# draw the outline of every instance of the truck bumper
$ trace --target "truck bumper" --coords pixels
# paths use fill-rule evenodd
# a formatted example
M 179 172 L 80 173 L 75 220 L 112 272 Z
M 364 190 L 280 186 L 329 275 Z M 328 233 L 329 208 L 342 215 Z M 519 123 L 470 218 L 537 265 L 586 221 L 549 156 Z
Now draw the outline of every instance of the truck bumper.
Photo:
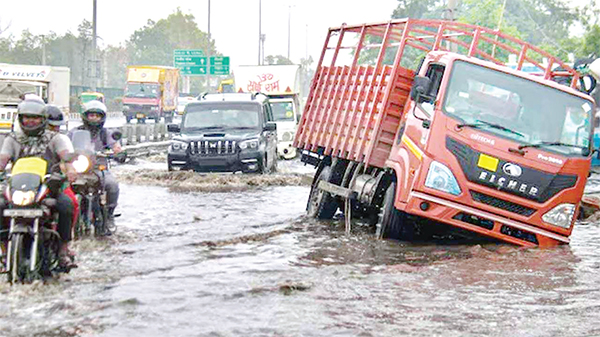
M 241 171 L 247 173 L 259 172 L 262 166 L 262 160 L 263 156 L 262 152 L 247 152 L 243 153 L 238 153 L 230 155 L 208 156 L 192 155 L 169 153 L 167 157 L 168 163 L 172 169 L 189 170 L 193 170 L 199 172 L 237 172 Z
M 297 153 L 297 151 L 295 147 L 293 147 L 293 142 L 283 142 L 283 141 L 277 143 L 277 150 L 279 157 L 286 159 L 292 159 L 296 157 Z
M 544 247 L 570 243 L 569 237 L 504 217 L 466 205 L 421 192 L 413 191 L 410 195 L 405 211 L 409 213 L 444 223 L 489 237 L 520 246 L 531 247 L 539 246 Z

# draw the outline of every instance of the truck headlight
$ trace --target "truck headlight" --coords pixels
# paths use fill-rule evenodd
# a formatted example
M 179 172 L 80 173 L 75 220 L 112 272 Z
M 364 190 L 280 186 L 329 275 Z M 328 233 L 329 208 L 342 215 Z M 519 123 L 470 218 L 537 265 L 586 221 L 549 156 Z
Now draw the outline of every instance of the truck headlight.
M 560 204 L 542 216 L 543 221 L 552 225 L 564 228 L 569 228 L 573 220 L 574 215 L 576 206 L 573 204 Z
M 151 106 L 150 109 L 152 111 L 157 111 L 158 110 L 158 106 Z
M 35 192 L 33 191 L 22 191 L 18 190 L 13 192 L 12 197 L 12 201 L 15 205 L 20 206 L 26 206 L 30 204 L 34 201 L 35 197 Z
M 122 111 L 129 111 L 130 110 L 130 106 L 126 105 L 123 105 L 122 109 L 124 110 Z
M 283 141 L 287 142 L 292 140 L 294 138 L 294 134 L 295 133 L 287 131 L 289 132 L 284 132 L 282 136 L 282 141 Z
M 433 161 L 430 165 L 425 184 L 425 186 L 430 188 L 448 193 L 455 195 L 459 195 L 461 192 L 460 188 L 455 177 L 449 168 L 439 162 Z
M 249 140 L 243 141 L 239 143 L 240 150 L 241 149 L 243 150 L 248 149 L 257 149 L 259 144 L 259 143 L 258 139 L 251 139 Z
M 172 141 L 171 146 L 171 150 L 175 152 L 183 151 L 187 150 L 187 149 L 189 145 L 187 142 L 178 141 L 174 140 L 176 141 Z

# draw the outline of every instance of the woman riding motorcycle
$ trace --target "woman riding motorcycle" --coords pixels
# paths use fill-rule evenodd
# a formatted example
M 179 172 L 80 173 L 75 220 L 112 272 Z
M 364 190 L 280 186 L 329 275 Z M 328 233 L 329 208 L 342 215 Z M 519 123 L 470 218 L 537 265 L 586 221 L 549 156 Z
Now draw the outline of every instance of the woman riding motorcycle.
M 7 136 L 0 151 L 0 172 L 3 172 L 9 162 L 13 162 L 22 157 L 40 157 L 48 162 L 48 171 L 61 172 L 60 164 L 63 164 L 68 181 L 75 181 L 77 174 L 71 164 L 73 157 L 73 146 L 69 138 L 64 135 L 46 129 L 48 121 L 48 115 L 45 104 L 37 100 L 27 98 L 18 105 L 18 128 Z M 63 267 L 74 267 L 69 256 L 68 244 L 71 239 L 71 228 L 73 217 L 73 204 L 68 196 L 62 190 L 56 195 L 57 203 L 56 208 L 58 212 L 58 229 L 61 239 L 59 251 L 60 263 Z M 0 224 L 5 228 L 3 213 L 6 203 L 0 201 Z M 8 238 L 4 234 L 0 241 L 4 241 Z

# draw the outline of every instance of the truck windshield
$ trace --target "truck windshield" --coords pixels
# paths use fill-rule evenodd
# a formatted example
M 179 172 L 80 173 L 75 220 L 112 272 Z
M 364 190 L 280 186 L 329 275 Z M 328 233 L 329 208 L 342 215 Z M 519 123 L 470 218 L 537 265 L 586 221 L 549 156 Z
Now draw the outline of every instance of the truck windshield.
M 257 104 L 236 104 L 229 103 L 225 104 L 202 104 L 188 105 L 187 109 L 182 122 L 182 130 L 205 129 L 258 129 L 260 126 L 259 112 L 260 108 Z
M 146 98 L 157 98 L 160 92 L 158 84 L 134 83 L 128 83 L 125 90 L 125 97 Z
M 569 156 L 588 156 L 592 133 L 592 119 L 593 103 L 580 97 L 525 79 L 463 61 L 455 61 L 442 110 L 448 115 L 459 120 L 463 126 L 473 127 L 519 142 L 524 147 L 532 146 Z
M 293 106 L 291 102 L 270 102 L 273 114 L 273 118 L 275 122 L 282 121 L 294 121 Z

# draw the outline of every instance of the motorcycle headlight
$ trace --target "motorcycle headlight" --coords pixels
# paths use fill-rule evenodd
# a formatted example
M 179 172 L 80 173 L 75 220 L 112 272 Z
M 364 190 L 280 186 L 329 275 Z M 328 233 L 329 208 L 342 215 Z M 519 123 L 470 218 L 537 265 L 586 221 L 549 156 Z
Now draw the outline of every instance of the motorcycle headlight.
M 282 141 L 283 141 L 287 142 L 292 140 L 294 136 L 293 132 L 284 132 L 282 136 Z
M 30 204 L 34 201 L 35 197 L 35 192 L 33 191 L 22 191 L 18 190 L 13 192 L 12 197 L 12 203 L 18 206 L 26 206 Z
M 83 173 L 89 170 L 91 166 L 91 162 L 87 156 L 81 154 L 77 156 L 77 157 L 72 163 L 72 164 L 74 168 L 77 173 Z
M 177 141 L 172 141 L 171 146 L 171 150 L 175 152 L 184 151 L 187 149 L 189 144 L 187 142 Z
M 563 228 L 569 228 L 572 223 L 575 211 L 576 206 L 573 204 L 560 204 L 542 216 L 543 221 L 552 225 L 557 226 Z
M 425 186 L 434 189 L 455 195 L 459 195 L 461 192 L 460 188 L 455 177 L 449 168 L 439 162 L 433 161 L 430 166 L 428 174 L 426 179 Z
M 258 139 L 250 139 L 252 140 L 248 140 L 240 142 L 239 145 L 240 149 L 244 150 L 245 149 L 257 149 L 259 144 L 259 143 Z

